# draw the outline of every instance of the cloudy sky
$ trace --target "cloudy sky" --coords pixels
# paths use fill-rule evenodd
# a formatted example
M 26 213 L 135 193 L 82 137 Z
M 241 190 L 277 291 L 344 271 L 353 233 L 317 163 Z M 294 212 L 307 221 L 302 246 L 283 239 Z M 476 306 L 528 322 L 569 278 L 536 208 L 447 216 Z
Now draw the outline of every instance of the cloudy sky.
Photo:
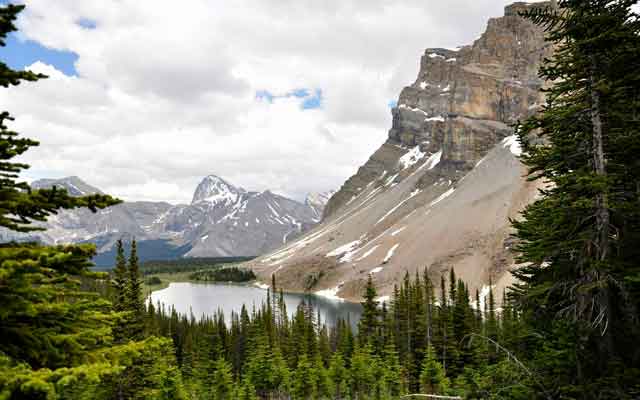
M 125 200 L 162 200 L 172 202 L 189 202 L 196 184 L 207 174 L 215 174 L 249 190 L 270 189 L 302 200 L 306 193 L 338 188 L 385 139 L 391 122 L 390 108 L 402 88 L 415 80 L 420 56 L 426 47 L 454 47 L 472 42 L 482 32 L 489 17 L 502 15 L 504 0 L 209 0 L 26 0 L 27 7 L 18 22 L 20 33 L 11 37 L 6 48 L 0 50 L 0 58 L 15 68 L 26 68 L 50 75 L 49 79 L 0 91 L 0 108 L 10 110 L 16 118 L 14 129 L 43 143 L 23 158 L 32 165 L 25 178 L 76 176 Z

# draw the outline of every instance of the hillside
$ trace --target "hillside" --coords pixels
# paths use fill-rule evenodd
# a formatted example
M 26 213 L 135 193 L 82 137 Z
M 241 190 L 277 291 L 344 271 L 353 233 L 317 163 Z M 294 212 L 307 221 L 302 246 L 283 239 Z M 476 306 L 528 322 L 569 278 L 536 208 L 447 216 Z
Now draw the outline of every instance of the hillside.
M 517 158 L 520 150 L 511 125 L 529 116 L 542 104 L 541 81 L 537 75 L 538 65 L 551 49 L 545 47 L 542 30 L 519 16 L 519 11 L 542 4 L 516 3 L 506 7 L 504 17 L 490 19 L 485 32 L 473 44 L 456 49 L 428 48 L 421 59 L 418 76 L 413 84 L 403 89 L 392 112 L 393 120 L 388 139 L 327 203 L 322 224 L 289 244 L 248 264 L 266 282 L 274 272 L 280 283 L 290 290 L 319 292 L 326 295 L 350 299 L 358 299 L 368 275 L 373 273 L 376 286 L 387 297 L 406 272 L 413 273 L 428 267 L 434 277 L 451 268 L 474 288 L 484 288 L 491 279 L 503 287 L 511 277 L 506 273 L 512 265 L 509 218 L 516 218 L 521 208 L 536 196 L 536 187 L 523 178 L 525 171 Z

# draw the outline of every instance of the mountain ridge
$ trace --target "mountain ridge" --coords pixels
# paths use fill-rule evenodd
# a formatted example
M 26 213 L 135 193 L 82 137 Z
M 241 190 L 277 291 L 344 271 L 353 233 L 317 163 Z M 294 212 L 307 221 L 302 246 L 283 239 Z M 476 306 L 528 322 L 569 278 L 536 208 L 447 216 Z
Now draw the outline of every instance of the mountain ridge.
M 541 29 L 517 14 L 532 7 L 547 7 L 549 3 L 515 3 L 505 7 L 504 16 L 490 19 L 486 29 L 474 43 L 457 49 L 427 48 L 421 58 L 418 75 L 413 83 L 402 90 L 392 113 L 392 125 L 387 139 L 329 201 L 325 209 L 323 222 L 305 235 L 273 252 L 246 264 L 255 270 L 264 282 L 270 282 L 270 275 L 275 274 L 280 286 L 292 291 L 310 291 L 358 301 L 370 273 L 383 296 L 389 295 L 405 273 L 413 274 L 427 267 L 434 279 L 451 268 L 474 288 L 482 289 L 490 282 L 504 286 L 511 279 L 507 272 L 514 262 L 510 251 L 510 218 L 515 218 L 521 208 L 535 197 L 538 187 L 522 178 L 526 172 L 517 158 L 520 152 L 511 125 L 532 115 L 543 102 L 537 70 L 540 61 L 550 54 Z
M 275 248 L 309 229 L 319 221 L 318 210 L 324 204 L 317 203 L 312 205 L 287 198 L 267 190 L 262 192 L 249 192 L 215 175 L 206 175 L 196 187 L 191 204 L 180 204 L 174 205 L 164 202 L 142 201 L 131 201 L 93 213 L 87 210 L 62 211 L 50 218 L 44 226 L 47 230 L 26 235 L 16 235 L 5 232 L 0 233 L 4 240 L 37 240 L 47 244 L 92 242 L 96 244 L 99 253 L 107 254 L 119 238 L 130 240 L 135 237 L 141 245 L 172 257 L 255 256 Z M 41 179 L 31 183 L 32 188 L 48 188 L 55 186 L 65 188 L 74 196 L 103 192 L 76 176 L 57 179 Z M 108 262 L 102 257 L 98 257 L 99 263 Z

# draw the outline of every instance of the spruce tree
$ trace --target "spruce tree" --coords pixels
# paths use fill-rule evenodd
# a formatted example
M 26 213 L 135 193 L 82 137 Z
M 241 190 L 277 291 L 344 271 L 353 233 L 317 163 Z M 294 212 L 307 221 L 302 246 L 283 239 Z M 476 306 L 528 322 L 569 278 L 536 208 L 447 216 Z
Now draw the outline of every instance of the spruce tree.
M 231 367 L 224 358 L 219 358 L 215 363 L 214 372 L 211 381 L 213 386 L 212 389 L 213 399 L 218 400 L 228 400 L 232 399 L 234 385 Z
M 346 396 L 349 378 L 343 355 L 338 351 L 333 354 L 329 363 L 328 374 L 333 390 L 333 398 L 340 399 Z
M 114 295 L 113 306 L 115 311 L 124 311 L 128 309 L 127 293 L 127 289 L 129 277 L 122 239 L 118 239 L 116 243 L 116 264 L 113 273 L 113 281 Z
M 129 337 L 132 339 L 139 339 L 143 336 L 144 330 L 144 319 L 145 309 L 144 300 L 142 292 L 142 281 L 139 269 L 139 261 L 137 253 L 137 245 L 134 238 L 131 243 L 131 247 L 128 265 L 128 279 L 126 291 L 127 308 L 131 316 L 128 325 Z
M 379 342 L 376 334 L 378 330 L 379 320 L 379 314 L 378 301 L 376 300 L 377 292 L 373 283 L 373 279 L 371 274 L 369 274 L 364 295 L 364 301 L 362 302 L 363 310 L 361 318 L 359 322 L 359 337 L 362 344 L 371 343 L 375 345 Z
M 514 221 L 518 240 L 519 262 L 523 265 L 515 274 L 519 281 L 514 292 L 519 308 L 536 331 L 546 335 L 547 346 L 554 347 L 561 336 L 573 341 L 557 329 L 568 329 L 576 334 L 575 341 L 562 344 L 575 360 L 575 369 L 547 375 L 548 384 L 575 396 L 589 398 L 606 386 L 615 391 L 611 397 L 619 397 L 632 380 L 633 370 L 625 370 L 626 379 L 621 378 L 625 366 L 638 365 L 640 358 L 637 341 L 640 337 L 637 314 L 639 305 L 640 269 L 638 265 L 640 230 L 640 172 L 637 155 L 640 148 L 638 115 L 640 110 L 640 70 L 637 57 L 640 47 L 640 21 L 631 9 L 634 0 L 567 0 L 558 2 L 558 8 L 535 8 L 522 15 L 546 28 L 548 42 L 555 50 L 554 56 L 543 63 L 539 75 L 550 83 L 546 92 L 546 104 L 540 113 L 519 127 L 518 132 L 524 150 L 522 159 L 529 168 L 529 180 L 541 179 L 547 183 L 540 199 L 525 208 L 522 220 Z M 619 381 L 614 388 L 604 382 L 611 379 Z
M 420 386 L 423 394 L 432 394 L 439 395 L 446 394 L 449 387 L 449 380 L 445 375 L 443 366 L 436 360 L 434 350 L 430 345 L 427 349 L 425 357 L 422 366 L 420 377 Z

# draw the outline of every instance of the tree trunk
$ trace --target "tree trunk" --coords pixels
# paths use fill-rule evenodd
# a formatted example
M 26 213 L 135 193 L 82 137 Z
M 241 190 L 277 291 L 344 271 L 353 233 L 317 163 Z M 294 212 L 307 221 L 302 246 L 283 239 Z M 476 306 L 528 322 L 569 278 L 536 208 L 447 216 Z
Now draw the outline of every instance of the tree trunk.
M 592 139 L 594 170 L 596 176 L 601 177 L 606 176 L 606 169 L 604 153 L 601 112 L 600 99 L 600 94 L 595 86 L 595 62 L 593 62 L 591 76 L 591 111 L 592 133 Z M 610 218 L 606 193 L 601 191 L 596 194 L 596 227 L 595 250 L 598 261 L 603 261 L 608 256 L 609 246 L 609 232 Z

